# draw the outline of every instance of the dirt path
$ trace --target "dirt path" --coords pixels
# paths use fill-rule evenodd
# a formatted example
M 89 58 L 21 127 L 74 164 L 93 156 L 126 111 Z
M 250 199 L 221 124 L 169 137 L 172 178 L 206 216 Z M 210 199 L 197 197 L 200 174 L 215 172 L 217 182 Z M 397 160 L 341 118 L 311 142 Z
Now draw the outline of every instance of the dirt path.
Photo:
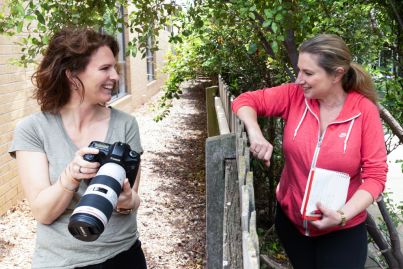
M 177 269 L 186 268 L 192 269 L 203 268 L 205 259 L 205 194 L 204 171 L 204 145 L 206 137 L 206 118 L 204 98 L 204 93 L 201 89 L 195 90 L 185 90 L 180 100 L 175 100 L 170 114 L 161 122 L 157 123 L 152 120 L 155 113 L 151 110 L 158 102 L 158 95 L 134 112 L 139 123 L 144 153 L 142 157 L 142 173 L 140 187 L 140 195 L 142 199 L 142 203 L 138 213 L 138 222 L 141 240 L 149 268 Z M 34 245 L 35 231 L 35 223 L 25 202 L 23 201 L 0 218 L 0 269 L 30 268 L 30 262 Z

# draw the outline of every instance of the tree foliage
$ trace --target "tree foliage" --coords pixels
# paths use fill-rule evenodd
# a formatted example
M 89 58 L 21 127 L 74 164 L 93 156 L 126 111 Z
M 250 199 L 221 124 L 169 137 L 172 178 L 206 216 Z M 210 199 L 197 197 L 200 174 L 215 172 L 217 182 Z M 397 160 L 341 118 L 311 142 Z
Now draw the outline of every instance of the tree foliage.
M 88 26 L 106 30 L 112 34 L 117 31 L 122 31 L 123 27 L 129 29 L 130 33 L 135 33 L 134 37 L 127 43 L 127 53 L 134 56 L 139 51 L 144 57 L 147 44 L 147 40 L 148 36 L 158 36 L 159 31 L 165 26 L 171 23 L 170 19 L 178 10 L 178 6 L 173 2 L 167 2 L 163 0 L 135 0 L 131 1 L 117 0 L 106 0 L 102 1 L 88 0 L 83 1 L 79 0 L 65 0 L 61 1 L 55 0 L 43 0 L 39 1 L 35 0 L 4 0 L 0 12 L 0 33 L 11 35 L 18 35 L 22 33 L 28 34 L 22 38 L 20 42 L 23 54 L 19 62 L 26 65 L 35 61 L 35 57 L 41 54 L 49 39 L 54 33 L 67 26 Z M 153 49 L 157 49 L 158 43 L 155 43 Z M 127 14 L 122 14 L 124 9 Z
M 298 46 L 304 40 L 320 33 L 332 33 L 340 35 L 347 42 L 356 62 L 360 63 L 372 74 L 383 105 L 401 125 L 403 121 L 403 2 L 394 0 L 359 0 L 355 1 L 341 0 L 271 0 L 196 0 L 186 9 L 178 8 L 175 3 L 162 0 L 105 0 L 95 1 L 65 0 L 61 1 L 51 0 L 6 0 L 0 15 L 0 32 L 12 35 L 29 32 L 28 36 L 22 39 L 23 53 L 22 62 L 26 64 L 33 61 L 47 43 L 51 35 L 65 25 L 85 25 L 101 27 L 111 32 L 124 26 L 132 33 L 136 33 L 133 39 L 128 42 L 127 52 L 134 56 L 138 51 L 144 55 L 148 36 L 157 36 L 159 31 L 167 24 L 179 29 L 179 34 L 172 34 L 171 41 L 174 46 L 174 52 L 169 57 L 165 70 L 168 76 L 160 106 L 163 112 L 159 119 L 168 113 L 171 99 L 180 97 L 180 83 L 185 80 L 205 76 L 215 77 L 220 74 L 235 95 L 245 91 L 271 86 L 295 80 L 297 73 Z M 266 136 L 275 146 L 275 152 L 271 170 L 262 169 L 258 170 L 260 188 L 255 189 L 264 191 L 262 195 L 257 194 L 257 198 L 268 197 L 273 201 L 275 183 L 279 177 L 282 164 L 281 149 L 281 132 L 283 124 L 280 120 L 263 120 L 261 123 Z M 121 5 L 128 13 L 123 17 L 117 10 Z M 273 204 L 267 206 L 269 219 L 273 212 Z M 392 145 L 388 150 L 394 150 Z M 256 168 L 262 163 L 256 163 Z

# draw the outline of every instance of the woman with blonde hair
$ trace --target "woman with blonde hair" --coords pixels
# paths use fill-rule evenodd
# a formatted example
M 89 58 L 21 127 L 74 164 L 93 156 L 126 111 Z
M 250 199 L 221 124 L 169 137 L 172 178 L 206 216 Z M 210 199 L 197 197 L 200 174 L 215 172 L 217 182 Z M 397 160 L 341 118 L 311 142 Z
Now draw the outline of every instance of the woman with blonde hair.
M 376 103 L 376 94 L 371 78 L 360 65 L 352 62 L 352 57 L 344 41 L 336 35 L 323 34 L 303 42 L 299 49 L 298 66 L 300 70 L 296 82 L 242 94 L 233 101 L 232 109 L 244 123 L 250 140 L 250 150 L 254 156 L 269 165 L 273 147 L 264 137 L 257 121 L 257 116 L 280 117 L 284 119 L 283 148 L 285 163 L 276 193 L 277 203 L 275 226 L 280 240 L 294 268 L 309 269 L 336 268 L 351 269 L 364 268 L 367 255 L 366 208 L 373 203 L 384 189 L 387 169 L 383 130 Z M 335 175 L 346 183 L 346 191 L 338 198 L 343 203 L 336 208 L 331 208 L 321 201 L 317 202 L 313 211 L 306 211 L 308 192 L 313 181 L 324 183 L 322 192 L 331 183 L 330 178 Z M 334 195 L 331 191 L 328 196 Z

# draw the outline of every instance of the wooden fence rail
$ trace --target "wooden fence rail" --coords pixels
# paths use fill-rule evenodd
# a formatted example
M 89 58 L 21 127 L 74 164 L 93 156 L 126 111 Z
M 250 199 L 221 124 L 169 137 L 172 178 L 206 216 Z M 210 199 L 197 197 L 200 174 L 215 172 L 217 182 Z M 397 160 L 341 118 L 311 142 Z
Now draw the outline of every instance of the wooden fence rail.
M 207 206 L 207 268 L 211 269 L 226 268 L 237 269 L 242 268 L 255 269 L 259 268 L 259 246 L 256 228 L 256 216 L 253 183 L 253 174 L 250 170 L 250 157 L 246 133 L 243 125 L 237 117 L 231 112 L 231 104 L 234 98 L 230 95 L 226 85 L 219 78 L 219 87 L 210 87 L 206 89 L 206 99 L 209 137 L 206 141 L 206 172 Z M 219 92 L 219 97 L 214 96 Z

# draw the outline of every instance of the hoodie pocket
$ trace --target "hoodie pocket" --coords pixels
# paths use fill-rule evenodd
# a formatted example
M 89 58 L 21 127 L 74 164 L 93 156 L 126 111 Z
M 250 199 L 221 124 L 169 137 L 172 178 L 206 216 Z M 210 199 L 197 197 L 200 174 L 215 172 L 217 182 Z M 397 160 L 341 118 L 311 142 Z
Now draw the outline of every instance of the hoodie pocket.
M 302 201 L 301 194 L 295 191 L 293 186 L 291 185 L 290 185 L 285 188 L 285 193 L 283 194 L 281 198 L 281 190 L 280 193 L 280 197 L 278 197 L 278 199 L 285 215 L 297 226 L 301 226 L 302 228 L 302 217 L 300 213 L 300 208 Z

